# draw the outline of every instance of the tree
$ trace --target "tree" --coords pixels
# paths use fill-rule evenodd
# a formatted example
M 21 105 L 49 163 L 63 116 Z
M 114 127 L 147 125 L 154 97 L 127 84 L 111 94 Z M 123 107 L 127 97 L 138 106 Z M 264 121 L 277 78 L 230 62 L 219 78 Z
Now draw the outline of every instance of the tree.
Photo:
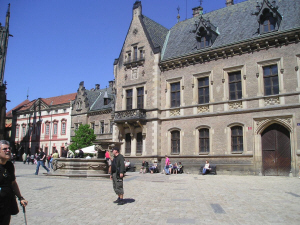
M 93 145 L 93 141 L 96 139 L 96 135 L 94 134 L 94 130 L 90 128 L 88 124 L 84 125 L 80 125 L 78 129 L 79 130 L 75 130 L 75 135 L 76 136 L 72 137 L 72 143 L 69 147 L 69 149 L 74 151 L 75 150 Z

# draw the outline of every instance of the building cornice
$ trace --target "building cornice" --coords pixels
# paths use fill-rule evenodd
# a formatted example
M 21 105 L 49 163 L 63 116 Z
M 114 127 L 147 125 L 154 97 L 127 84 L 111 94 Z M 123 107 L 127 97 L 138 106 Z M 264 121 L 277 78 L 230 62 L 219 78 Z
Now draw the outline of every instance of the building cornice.
M 266 34 L 260 35 L 257 37 L 249 39 L 215 48 L 207 48 L 200 50 L 200 51 L 174 58 L 163 60 L 158 64 L 162 72 L 179 68 L 186 67 L 190 65 L 200 64 L 211 61 L 216 61 L 220 59 L 225 59 L 231 57 L 238 56 L 251 53 L 258 52 L 262 50 L 267 50 L 271 48 L 276 48 L 299 42 L 300 32 L 300 28 L 295 28 L 287 31 L 279 32 L 271 32 Z

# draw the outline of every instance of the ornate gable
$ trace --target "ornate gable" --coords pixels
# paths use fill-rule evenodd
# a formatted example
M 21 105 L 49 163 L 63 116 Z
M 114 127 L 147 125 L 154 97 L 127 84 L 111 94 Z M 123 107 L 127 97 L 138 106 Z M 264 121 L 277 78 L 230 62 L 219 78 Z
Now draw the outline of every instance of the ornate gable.
M 29 109 L 31 111 L 41 111 L 45 109 L 48 109 L 49 107 L 44 101 L 39 98 L 40 99 L 38 99 L 34 102 Z
M 195 30 L 192 31 L 195 33 L 195 37 L 197 41 L 197 49 L 200 49 L 212 46 L 218 35 L 217 31 L 217 27 L 212 24 L 211 23 L 209 19 L 205 20 L 201 14 L 199 21 L 195 21 Z
M 263 0 L 260 4 L 257 2 L 255 15 L 257 16 L 257 20 L 259 24 L 259 34 L 261 34 L 278 30 L 282 19 L 282 17 L 278 11 L 278 6 L 276 5 L 276 1 L 274 0 L 270 4 L 269 0 Z

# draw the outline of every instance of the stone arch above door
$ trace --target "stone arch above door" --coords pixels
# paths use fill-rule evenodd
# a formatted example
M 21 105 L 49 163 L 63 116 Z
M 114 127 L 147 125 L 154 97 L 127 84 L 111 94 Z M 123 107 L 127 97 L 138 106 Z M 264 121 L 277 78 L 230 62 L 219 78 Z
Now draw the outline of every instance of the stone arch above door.
M 291 132 L 293 131 L 292 124 L 292 116 L 288 116 L 290 117 L 278 117 L 264 118 L 254 119 L 255 133 L 257 134 L 261 134 L 266 128 L 275 123 L 279 124 L 283 126 Z

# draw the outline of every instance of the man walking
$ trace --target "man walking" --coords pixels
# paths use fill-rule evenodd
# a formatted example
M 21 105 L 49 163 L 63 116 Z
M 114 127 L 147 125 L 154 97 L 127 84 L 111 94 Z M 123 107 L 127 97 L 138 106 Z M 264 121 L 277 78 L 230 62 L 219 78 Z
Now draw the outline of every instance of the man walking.
M 39 150 L 39 154 L 37 160 L 37 165 L 35 175 L 38 175 L 40 165 L 42 165 L 42 166 L 49 174 L 50 170 L 45 166 L 46 155 L 43 151 L 41 147 Z
M 123 197 L 124 193 L 123 186 L 123 179 L 125 171 L 124 157 L 119 152 L 119 148 L 115 147 L 111 150 L 113 151 L 114 158 L 112 162 L 111 169 L 111 175 L 110 177 L 113 181 L 113 187 L 115 192 L 118 196 L 118 199 L 114 201 L 114 203 L 118 203 L 118 205 L 123 205 L 124 203 Z

